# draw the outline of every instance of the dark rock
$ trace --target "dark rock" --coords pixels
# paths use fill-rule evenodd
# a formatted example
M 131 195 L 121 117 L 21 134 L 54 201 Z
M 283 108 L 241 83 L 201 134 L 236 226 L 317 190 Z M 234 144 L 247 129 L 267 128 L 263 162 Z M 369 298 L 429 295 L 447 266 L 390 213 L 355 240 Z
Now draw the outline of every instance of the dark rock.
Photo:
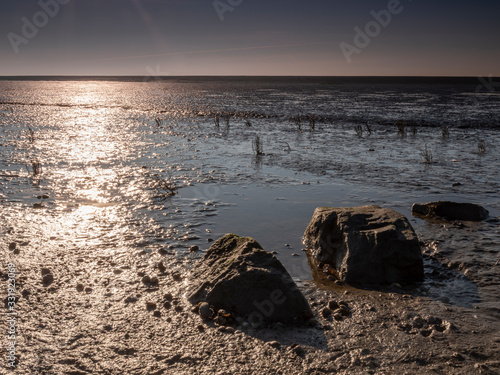
M 194 245 L 190 247 L 189 250 L 191 252 L 195 252 L 199 250 L 199 247 L 196 245 Z
M 419 214 L 428 217 L 438 217 L 453 220 L 476 221 L 481 221 L 488 218 L 489 212 L 484 208 L 482 206 L 470 203 L 461 203 L 446 201 L 438 201 L 436 202 L 431 202 L 422 204 L 416 203 L 412 205 L 412 214 Z
M 17 243 L 13 242 L 9 244 L 9 250 L 13 251 L 16 250 L 17 246 Z
M 238 317 L 242 318 L 246 317 L 253 322 L 279 322 L 286 323 L 303 322 L 312 317 L 312 312 L 307 302 L 286 270 L 276 257 L 261 247 L 254 239 L 246 237 L 239 237 L 233 234 L 227 234 L 213 243 L 198 265 L 192 276 L 191 292 L 188 296 L 189 301 L 194 304 L 202 301 L 214 306 L 216 310 L 224 309 L 230 311 Z
M 367 206 L 344 208 L 332 208 L 322 207 L 316 209 L 311 221 L 304 234 L 304 242 L 315 260 L 330 265 L 337 271 L 339 278 L 349 283 L 390 284 L 396 282 L 414 282 L 423 280 L 423 259 L 419 241 L 412 227 L 406 218 L 394 210 L 381 208 L 373 205 Z

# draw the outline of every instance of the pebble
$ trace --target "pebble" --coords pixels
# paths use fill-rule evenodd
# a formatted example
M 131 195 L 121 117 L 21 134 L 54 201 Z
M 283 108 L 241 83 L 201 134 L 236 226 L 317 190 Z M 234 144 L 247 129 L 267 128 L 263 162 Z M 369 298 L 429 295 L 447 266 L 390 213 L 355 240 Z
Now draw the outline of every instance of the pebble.
M 328 304 L 328 308 L 332 310 L 335 310 L 339 308 L 339 305 L 337 301 L 334 300 L 330 300 Z
M 173 299 L 173 297 L 171 293 L 167 293 L 163 296 L 164 300 L 168 301 L 172 301 Z
M 172 276 L 175 282 L 176 281 L 181 281 L 182 279 L 182 277 L 180 273 L 174 273 Z
M 426 321 L 420 317 L 415 317 L 412 323 L 412 326 L 415 328 L 422 328 L 426 323 Z
M 150 277 L 146 275 L 146 277 L 145 275 L 142 279 L 142 282 L 145 284 L 149 284 L 151 282 L 151 278 Z
M 165 303 L 164 301 L 163 307 L 166 309 L 170 309 L 172 305 L 171 304 L 170 302 L 166 301 Z
M 292 256 L 296 257 L 301 256 L 299 254 L 295 253 L 293 253 Z
M 207 241 L 209 243 L 213 242 L 215 240 L 211 238 L 208 238 Z
M 328 308 L 324 308 L 321 310 L 321 314 L 323 318 L 328 318 L 330 315 L 331 317 L 332 311 Z
M 295 343 L 294 342 L 291 346 L 292 351 L 296 353 L 296 354 L 300 356 L 304 354 L 304 349 L 299 345 Z
M 86 293 L 89 294 L 94 290 L 90 287 L 86 287 L 85 290 Z
M 274 348 L 280 348 L 281 346 L 281 344 L 277 341 L 269 341 L 271 342 L 266 343 L 270 346 Z
M 166 268 L 164 264 L 162 263 L 164 262 L 159 262 L 158 264 L 158 268 L 161 273 L 164 273 L 166 270 Z
M 199 332 L 203 332 L 205 331 L 205 327 L 204 326 L 200 324 L 200 325 L 197 326 L 197 328 Z
M 50 269 L 46 268 L 42 268 L 41 271 L 41 275 L 44 276 L 48 274 L 52 274 L 51 273 Z
M 84 286 L 81 284 L 77 284 L 76 289 L 78 292 L 83 292 L 84 290 Z
M 156 287 L 160 284 L 159 283 L 158 277 L 155 276 L 151 278 L 150 281 L 151 286 Z
M 53 275 L 51 273 L 47 273 L 49 274 L 45 274 L 42 278 L 43 282 L 44 285 L 48 285 L 52 283 L 54 279 Z
M 343 319 L 343 315 L 338 312 L 335 312 L 333 316 L 333 318 L 337 321 L 342 321 Z
M 137 298 L 132 296 L 128 296 L 124 301 L 124 303 L 128 304 L 129 303 L 133 303 L 137 302 L 138 299 Z
M 17 243 L 13 242 L 9 244 L 9 250 L 14 251 L 12 250 L 16 250 L 17 246 Z
M 212 309 L 211 309 L 209 304 L 205 302 L 204 302 L 200 304 L 198 309 L 200 317 L 201 315 L 202 319 L 204 319 L 209 320 L 207 319 L 212 319 L 213 315 Z
M 157 306 L 156 305 L 154 302 L 147 302 L 146 305 L 147 310 L 155 310 Z
M 195 252 L 199 250 L 199 247 L 196 245 L 194 245 L 190 247 L 189 250 L 191 252 Z

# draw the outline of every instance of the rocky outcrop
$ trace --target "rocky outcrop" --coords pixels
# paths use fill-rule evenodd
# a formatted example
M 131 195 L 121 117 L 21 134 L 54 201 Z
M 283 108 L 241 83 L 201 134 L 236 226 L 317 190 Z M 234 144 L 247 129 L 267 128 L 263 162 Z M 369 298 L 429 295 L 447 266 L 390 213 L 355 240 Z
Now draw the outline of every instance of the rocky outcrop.
M 393 210 L 373 205 L 367 206 L 344 208 L 334 208 L 324 207 L 316 209 L 309 225 L 304 233 L 304 243 L 315 260 L 332 266 L 337 272 L 338 277 L 349 283 L 378 284 L 415 282 L 423 280 L 423 260 L 420 245 L 417 237 L 407 218 Z
M 188 296 L 189 301 L 194 304 L 206 302 L 216 311 L 222 309 L 239 319 L 247 319 L 253 323 L 271 322 L 294 323 L 300 323 L 314 316 L 306 300 L 284 267 L 274 255 L 264 249 L 254 239 L 247 237 L 240 237 L 233 234 L 227 234 L 214 242 L 195 269 L 192 276 L 191 292 Z
M 417 214 L 429 217 L 437 217 L 452 220 L 475 221 L 481 221 L 488 218 L 489 212 L 484 208 L 482 206 L 470 203 L 461 203 L 446 201 L 438 201 L 436 202 L 431 202 L 422 204 L 416 203 L 412 207 L 412 214 Z

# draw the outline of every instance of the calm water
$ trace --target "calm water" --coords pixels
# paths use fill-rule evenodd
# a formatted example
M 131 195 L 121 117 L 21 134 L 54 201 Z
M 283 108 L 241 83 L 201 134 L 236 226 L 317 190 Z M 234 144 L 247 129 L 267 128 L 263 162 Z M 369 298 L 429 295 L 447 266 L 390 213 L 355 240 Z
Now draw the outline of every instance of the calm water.
M 166 258 L 189 267 L 203 252 L 189 253 L 189 246 L 209 247 L 209 241 L 227 232 L 253 236 L 268 250 L 275 250 L 295 279 L 312 279 L 300 240 L 315 207 L 323 205 L 340 206 L 375 204 L 395 209 L 410 217 L 411 203 L 449 199 L 483 204 L 497 218 L 500 210 L 500 161 L 498 157 L 500 97 L 477 84 L 423 84 L 343 82 L 205 81 L 193 80 L 157 82 L 91 81 L 0 81 L 0 208 L 3 258 L 16 259 L 7 245 L 14 241 L 28 249 L 42 249 L 16 261 L 37 263 L 56 246 L 75 251 L 116 254 L 167 249 Z M 495 220 L 459 229 L 449 225 L 427 223 L 411 218 L 420 238 L 428 243 L 425 292 L 441 301 L 467 306 L 480 305 L 495 317 L 499 315 L 500 255 L 500 230 Z M 256 156 L 252 145 L 259 135 L 264 155 Z M 314 130 L 308 116 L 315 116 Z M 220 114 L 218 127 L 213 119 Z

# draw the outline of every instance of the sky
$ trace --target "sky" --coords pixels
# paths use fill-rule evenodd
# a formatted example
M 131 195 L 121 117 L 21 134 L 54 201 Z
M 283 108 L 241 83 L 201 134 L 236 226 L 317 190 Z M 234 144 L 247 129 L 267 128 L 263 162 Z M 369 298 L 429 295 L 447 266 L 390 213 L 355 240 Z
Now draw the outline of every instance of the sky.
M 500 76 L 500 0 L 455 1 L 435 0 L 273 0 L 0 0 L 0 76 L 31 75 L 133 75 L 138 76 L 221 75 L 389 76 Z

